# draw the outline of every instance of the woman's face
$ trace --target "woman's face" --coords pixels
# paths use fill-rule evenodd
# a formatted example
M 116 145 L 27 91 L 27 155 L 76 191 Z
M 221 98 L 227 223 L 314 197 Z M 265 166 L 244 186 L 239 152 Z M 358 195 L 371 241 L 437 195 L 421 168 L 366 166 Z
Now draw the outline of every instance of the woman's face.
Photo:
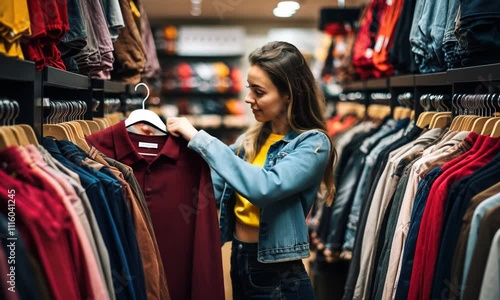
M 249 68 L 247 80 L 249 91 L 244 101 L 249 104 L 257 121 L 262 122 L 273 121 L 273 123 L 288 123 L 284 122 L 283 118 L 286 118 L 286 108 L 289 97 L 280 95 L 280 94 L 277 88 L 273 83 L 266 72 L 257 66 L 254 65 Z

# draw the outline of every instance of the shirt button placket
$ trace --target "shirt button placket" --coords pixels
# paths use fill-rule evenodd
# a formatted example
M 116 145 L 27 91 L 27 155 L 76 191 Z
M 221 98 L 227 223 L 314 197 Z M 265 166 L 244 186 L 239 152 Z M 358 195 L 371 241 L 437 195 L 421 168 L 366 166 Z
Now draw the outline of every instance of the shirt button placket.
M 151 180 L 148 180 L 148 178 L 151 173 L 151 169 L 147 168 L 145 172 L 145 178 L 144 182 L 145 182 L 144 196 L 147 202 L 151 200 L 151 196 L 152 188 L 150 185 L 151 185 Z

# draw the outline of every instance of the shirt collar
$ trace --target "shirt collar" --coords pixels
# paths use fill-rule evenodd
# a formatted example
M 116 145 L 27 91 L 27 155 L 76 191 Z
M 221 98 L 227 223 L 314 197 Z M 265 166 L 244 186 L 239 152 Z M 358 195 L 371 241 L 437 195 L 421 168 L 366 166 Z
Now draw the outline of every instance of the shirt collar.
M 292 130 L 288 132 L 282 140 L 285 142 L 289 143 L 290 142 L 298 136 L 298 133 L 296 131 Z
M 128 165 L 130 165 L 135 162 L 144 159 L 138 152 L 133 145 L 125 126 L 125 121 L 122 121 L 113 126 L 112 130 L 112 134 L 113 144 L 115 148 L 116 154 L 116 160 L 120 161 Z M 183 142 L 186 143 L 184 140 L 172 136 L 168 136 L 164 147 L 160 150 L 158 159 L 161 156 L 165 156 L 174 160 L 177 160 L 179 156 L 180 147 Z
M 57 145 L 55 140 L 51 138 L 45 137 L 42 140 L 43 147 L 51 154 L 61 154 L 61 153 Z

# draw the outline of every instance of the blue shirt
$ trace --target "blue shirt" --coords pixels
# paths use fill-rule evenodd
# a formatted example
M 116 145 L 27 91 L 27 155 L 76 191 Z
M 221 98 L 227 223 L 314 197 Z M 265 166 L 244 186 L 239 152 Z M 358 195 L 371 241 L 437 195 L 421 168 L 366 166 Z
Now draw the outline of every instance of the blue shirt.
M 56 141 L 49 138 L 44 138 L 42 142 L 45 149 L 57 160 L 66 167 L 79 175 L 82 184 L 87 194 L 92 207 L 107 249 L 109 254 L 110 264 L 113 271 L 113 281 L 116 299 L 136 299 L 136 293 L 133 282 L 123 243 L 119 234 L 116 222 L 113 216 L 109 201 L 106 197 L 102 183 L 92 174 L 82 167 L 77 166 L 63 155 L 57 145 Z

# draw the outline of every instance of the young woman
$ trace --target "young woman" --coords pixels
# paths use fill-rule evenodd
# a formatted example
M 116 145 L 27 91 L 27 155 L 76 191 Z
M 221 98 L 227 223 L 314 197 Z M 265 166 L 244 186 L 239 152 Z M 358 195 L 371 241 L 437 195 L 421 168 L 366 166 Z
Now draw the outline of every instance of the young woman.
M 322 181 L 328 189 L 328 202 L 332 202 L 334 191 L 332 170 L 335 152 L 329 138 L 325 133 L 325 124 L 322 116 L 324 101 L 305 59 L 296 47 L 286 42 L 271 42 L 252 52 L 249 57 L 251 66 L 247 77 L 249 92 L 245 99 L 258 122 L 229 147 L 202 130 L 198 131 L 184 118 L 168 118 L 167 129 L 173 136 L 181 136 L 189 142 L 188 147 L 199 153 L 211 167 L 215 196 L 220 203 L 220 226 L 223 243 L 232 239 L 231 270 L 233 299 L 314 299 L 314 293 L 301 259 L 309 256 L 308 230 L 305 219 L 316 198 L 316 193 Z

